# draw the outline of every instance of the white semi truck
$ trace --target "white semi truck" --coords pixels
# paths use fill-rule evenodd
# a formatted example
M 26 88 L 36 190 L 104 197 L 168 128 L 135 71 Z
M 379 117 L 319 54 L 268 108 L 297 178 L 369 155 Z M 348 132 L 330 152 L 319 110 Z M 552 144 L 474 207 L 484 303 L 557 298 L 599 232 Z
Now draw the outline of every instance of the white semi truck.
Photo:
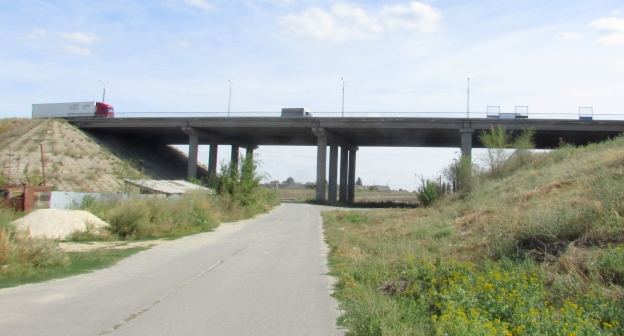
M 104 103 L 90 101 L 92 102 L 76 102 L 60 103 L 38 104 L 32 104 L 32 118 L 82 118 L 86 117 L 95 118 L 114 118 L 114 110 L 113 106 Z
M 312 114 L 305 108 L 282 108 L 281 115 L 281 117 L 286 118 L 295 118 L 308 117 L 312 117 Z

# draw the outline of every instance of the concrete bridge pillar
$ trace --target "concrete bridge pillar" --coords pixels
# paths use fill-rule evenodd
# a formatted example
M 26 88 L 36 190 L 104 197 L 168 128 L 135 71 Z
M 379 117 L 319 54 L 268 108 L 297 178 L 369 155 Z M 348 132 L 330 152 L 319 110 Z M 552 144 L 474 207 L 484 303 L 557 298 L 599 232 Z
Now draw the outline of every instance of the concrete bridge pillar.
M 247 147 L 246 150 L 246 157 L 250 157 L 251 156 L 253 158 L 255 148 L 253 147 Z
M 326 179 L 326 173 L 327 151 L 327 137 L 323 136 L 319 136 L 317 139 L 317 168 L 316 191 L 316 201 L 325 201 Z
M 218 148 L 218 144 L 214 143 L 211 143 L 210 146 L 209 154 L 208 171 L 208 175 L 209 177 L 217 173 L 217 160 Z
M 197 174 L 197 162 L 198 150 L 199 136 L 196 134 L 189 134 L 189 151 L 188 160 L 187 179 L 196 178 Z
M 354 203 L 355 180 L 356 176 L 355 177 L 356 171 L 356 153 L 358 149 L 357 147 L 349 147 L 348 182 L 347 203 L 352 204 Z
M 471 157 L 472 143 L 472 139 L 474 131 L 474 129 L 460 129 L 461 137 L 461 147 L 462 157 L 472 158 Z
M 337 198 L 337 191 L 338 159 L 338 145 L 333 142 L 330 146 L 329 169 L 329 181 L 328 200 L 332 203 L 336 202 Z
M 339 203 L 347 203 L 348 189 L 348 161 L 349 149 L 345 145 L 341 146 L 340 161 L 340 180 Z
M 231 160 L 232 168 L 236 167 L 236 168 L 238 167 L 239 155 L 240 155 L 239 153 L 240 147 L 237 145 L 232 145 L 231 152 Z

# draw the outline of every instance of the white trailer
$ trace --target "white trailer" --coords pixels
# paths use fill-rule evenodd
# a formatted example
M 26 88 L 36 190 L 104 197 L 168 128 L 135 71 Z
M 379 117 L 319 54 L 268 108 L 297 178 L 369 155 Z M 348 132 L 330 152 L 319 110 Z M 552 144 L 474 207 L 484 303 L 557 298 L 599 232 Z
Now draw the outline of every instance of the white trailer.
M 305 108 L 282 108 L 281 115 L 281 117 L 292 118 L 308 117 L 312 117 L 312 114 Z
M 32 118 L 69 118 L 92 117 L 114 118 L 114 108 L 110 105 L 98 102 L 90 101 L 92 102 L 76 102 L 60 103 L 38 104 L 32 104 Z

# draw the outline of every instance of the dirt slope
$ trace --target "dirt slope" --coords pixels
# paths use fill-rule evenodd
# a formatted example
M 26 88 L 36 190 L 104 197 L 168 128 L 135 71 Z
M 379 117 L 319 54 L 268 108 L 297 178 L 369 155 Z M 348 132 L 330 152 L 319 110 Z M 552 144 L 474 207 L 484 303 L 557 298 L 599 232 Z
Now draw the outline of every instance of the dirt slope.
M 40 143 L 43 147 L 45 168 L 47 184 L 55 186 L 56 190 L 67 191 L 115 193 L 123 191 L 124 186 L 123 179 L 128 177 L 133 179 L 150 177 L 162 179 L 171 179 L 184 178 L 186 170 L 186 156 L 174 148 L 166 146 L 162 148 L 147 148 L 138 144 L 130 144 L 122 139 L 105 139 L 85 133 L 63 120 L 45 119 L 1 119 L 0 124 L 0 171 L 5 181 L 16 183 L 25 182 L 36 186 L 42 182 L 42 160 Z M 204 169 L 200 169 L 200 176 L 204 174 Z

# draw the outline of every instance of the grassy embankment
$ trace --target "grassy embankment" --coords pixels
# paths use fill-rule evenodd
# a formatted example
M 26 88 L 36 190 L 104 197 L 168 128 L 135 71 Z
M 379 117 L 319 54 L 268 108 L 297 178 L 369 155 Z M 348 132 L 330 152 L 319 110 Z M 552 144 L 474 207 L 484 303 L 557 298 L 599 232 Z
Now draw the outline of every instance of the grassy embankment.
M 105 240 L 133 240 L 159 238 L 177 238 L 191 234 L 210 231 L 223 222 L 244 219 L 265 212 L 280 203 L 276 192 L 257 187 L 261 178 L 255 173 L 256 161 L 252 160 L 242 160 L 241 168 L 235 172 L 229 170 L 217 177 L 214 182 L 219 194 L 213 195 L 206 193 L 189 193 L 174 199 L 152 197 L 104 201 L 85 200 L 83 208 L 109 223 L 110 227 L 106 232 L 96 234 L 92 232 L 74 234 L 70 239 L 76 241 Z M 80 253 L 66 253 L 60 250 L 54 240 L 28 238 L 25 233 L 16 232 L 9 222 L 23 215 L 6 209 L 0 209 L 0 288 L 31 282 L 36 282 L 81 273 L 108 266 L 140 249 L 133 249 L 122 251 L 96 251 Z
M 330 267 L 339 281 L 335 295 L 339 300 L 344 314 L 338 322 L 353 335 L 591 335 L 624 334 L 624 137 L 581 148 L 565 146 L 549 153 L 530 154 L 516 167 L 494 178 L 491 173 L 480 174 L 470 191 L 443 198 L 429 208 L 324 213 L 327 241 L 331 248 Z

